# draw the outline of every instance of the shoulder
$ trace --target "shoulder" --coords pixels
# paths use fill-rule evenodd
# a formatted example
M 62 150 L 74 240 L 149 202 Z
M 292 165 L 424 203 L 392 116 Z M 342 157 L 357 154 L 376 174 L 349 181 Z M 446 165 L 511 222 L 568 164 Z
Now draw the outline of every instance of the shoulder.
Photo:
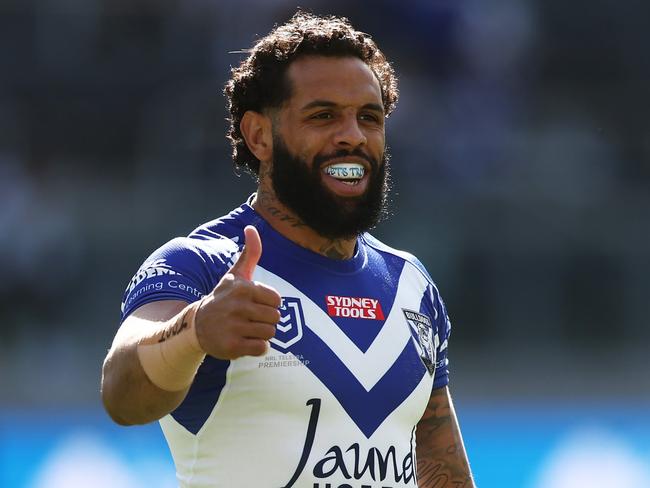
M 188 237 L 176 237 L 153 251 L 137 270 L 127 285 L 122 302 L 122 309 L 125 317 L 131 311 L 145 303 L 149 296 L 159 299 L 186 298 L 182 296 L 169 296 L 163 292 L 170 288 L 179 288 L 196 290 L 194 293 L 195 299 L 207 293 L 222 274 L 229 269 L 232 256 L 238 251 L 237 244 L 223 237 L 206 240 L 199 240 Z
M 160 266 L 159 260 L 163 259 L 167 262 L 173 262 L 177 265 L 186 262 L 213 264 L 220 262 L 225 264 L 233 254 L 238 252 L 241 246 L 243 226 L 238 225 L 238 222 L 225 216 L 206 223 L 196 228 L 186 236 L 173 238 L 157 249 L 142 266 L 144 267 L 152 265 Z
M 248 225 L 253 225 L 259 227 L 263 224 L 263 220 L 252 208 L 247 202 L 229 213 L 218 218 L 205 223 L 194 229 L 187 237 L 197 246 L 204 246 L 211 249 L 220 247 L 227 244 L 224 240 L 229 241 L 240 248 L 243 246 L 244 228 Z
M 157 276 L 164 274 L 174 274 L 193 275 L 203 272 L 209 272 L 209 274 L 229 269 L 232 263 L 232 257 L 240 250 L 242 243 L 243 229 L 254 217 L 254 212 L 245 210 L 250 207 L 243 205 L 228 214 L 208 222 L 196 228 L 186 236 L 173 238 L 154 250 L 144 262 L 139 269 L 131 283 L 131 287 L 135 286 L 146 277 Z
M 409 252 L 397 249 L 389 246 L 368 233 L 364 233 L 361 237 L 364 243 L 371 249 L 384 255 L 391 256 L 395 259 L 401 260 L 416 269 L 431 285 L 435 286 L 431 277 L 425 267 L 418 258 Z
M 248 205 L 244 204 L 225 215 L 205 223 L 197 227 L 185 237 L 178 237 L 168 242 L 166 246 L 183 250 L 183 251 L 200 255 L 217 257 L 222 256 L 229 256 L 240 250 L 243 245 L 245 225 L 256 225 L 260 218 Z
M 173 238 L 152 252 L 136 272 L 127 285 L 122 302 L 123 318 L 132 311 L 150 301 L 169 299 L 178 299 L 191 302 L 210 292 L 221 278 L 230 268 L 241 247 L 243 228 L 249 221 L 234 211 L 227 215 L 199 226 L 187 236 Z
M 215 236 L 209 239 L 198 239 L 192 236 L 186 237 L 177 237 L 172 239 L 160 247 L 143 263 L 142 267 L 145 268 L 153 266 L 159 266 L 172 263 L 177 266 L 186 263 L 204 263 L 208 265 L 218 262 L 226 263 L 232 255 L 238 252 L 239 247 L 237 242 L 224 236 Z
M 247 224 L 252 223 L 255 219 L 254 212 L 250 211 L 244 205 L 235 209 L 229 213 L 213 220 L 207 222 L 195 228 L 187 237 L 200 242 L 207 242 L 218 241 L 225 238 L 237 243 L 243 234 L 243 229 Z

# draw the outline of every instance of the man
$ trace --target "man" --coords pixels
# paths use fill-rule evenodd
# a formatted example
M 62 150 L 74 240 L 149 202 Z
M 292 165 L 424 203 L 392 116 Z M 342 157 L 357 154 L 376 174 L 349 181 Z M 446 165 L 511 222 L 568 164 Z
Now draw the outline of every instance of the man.
M 103 367 L 102 396 L 108 413 L 121 425 L 141 424 L 159 419 L 175 461 L 179 483 L 185 487 L 300 487 L 319 488 L 474 487 L 448 389 L 447 348 L 450 324 L 439 293 L 421 264 L 411 255 L 389 248 L 366 233 L 384 215 L 389 176 L 383 123 L 398 99 L 394 72 L 369 36 L 354 30 L 346 19 L 317 17 L 300 11 L 291 20 L 260 40 L 233 74 L 224 91 L 229 99 L 234 162 L 258 177 L 258 191 L 241 207 L 196 229 L 188 237 L 174 239 L 153 253 L 131 280 L 122 305 L 122 323 Z

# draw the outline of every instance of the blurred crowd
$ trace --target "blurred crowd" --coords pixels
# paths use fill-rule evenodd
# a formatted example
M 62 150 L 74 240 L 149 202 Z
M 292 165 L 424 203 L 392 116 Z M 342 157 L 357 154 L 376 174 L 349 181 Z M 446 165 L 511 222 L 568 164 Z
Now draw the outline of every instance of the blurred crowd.
M 348 16 L 356 27 L 372 35 L 392 61 L 400 79 L 401 100 L 387 127 L 393 178 L 393 219 L 380 225 L 375 234 L 388 243 L 413 252 L 425 263 L 445 298 L 454 326 L 453 346 L 460 351 L 515 351 L 529 347 L 548 348 L 566 357 L 591 351 L 610 364 L 647 343 L 650 281 L 650 58 L 647 53 L 650 6 L 638 0 L 616 4 L 530 0 L 462 1 L 425 0 L 309 1 L 299 3 L 310 11 Z M 255 187 L 250 177 L 234 175 L 225 133 L 227 125 L 222 88 L 243 49 L 295 11 L 295 3 L 284 0 L 67 0 L 11 1 L 0 3 L 0 293 L 0 385 L 16 392 L 7 402 L 25 403 L 42 401 L 14 371 L 36 371 L 44 360 L 62 369 L 61 379 L 46 381 L 66 392 L 97 378 L 102 356 L 118 324 L 120 298 L 127 282 L 152 249 L 239 204 Z

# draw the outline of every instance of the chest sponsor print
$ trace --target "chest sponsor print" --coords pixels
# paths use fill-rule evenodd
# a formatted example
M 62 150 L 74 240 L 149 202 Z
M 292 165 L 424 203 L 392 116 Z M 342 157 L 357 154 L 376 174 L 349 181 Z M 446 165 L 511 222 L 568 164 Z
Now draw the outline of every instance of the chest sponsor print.
M 355 318 L 377 320 L 384 320 L 385 318 L 381 305 L 378 299 L 358 297 L 349 297 L 343 296 L 327 295 L 326 300 L 328 315 L 334 317 Z
M 306 406 L 312 408 L 301 455 L 292 476 L 282 488 L 293 488 L 305 469 L 310 470 L 313 477 L 319 481 L 313 483 L 313 488 L 390 488 L 407 485 L 412 486 L 416 478 L 414 458 L 414 446 L 415 426 L 411 432 L 411 438 L 408 451 L 400 454 L 393 443 L 379 447 L 369 446 L 363 447 L 357 442 L 347 445 L 334 445 L 325 451 L 324 446 L 320 446 L 312 453 L 321 408 L 322 398 L 312 398 L 306 402 Z M 341 479 L 349 480 L 350 483 L 339 484 Z M 340 480 L 330 482 L 333 479 Z

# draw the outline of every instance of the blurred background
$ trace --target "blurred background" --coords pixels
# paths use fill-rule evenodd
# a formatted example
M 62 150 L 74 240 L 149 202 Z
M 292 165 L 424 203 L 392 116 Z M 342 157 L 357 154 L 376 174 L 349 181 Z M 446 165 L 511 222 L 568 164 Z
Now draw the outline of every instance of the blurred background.
M 315 13 L 346 15 L 358 29 L 371 33 L 394 64 L 400 78 L 401 100 L 387 127 L 394 176 L 393 217 L 373 232 L 383 241 L 418 255 L 437 282 L 452 318 L 451 386 L 477 482 L 482 488 L 650 487 L 650 373 L 648 349 L 650 338 L 650 5 L 640 0 L 576 2 L 553 0 L 372 0 L 305 0 L 298 4 Z M 173 465 L 158 426 L 123 428 L 112 425 L 102 409 L 98 393 L 101 364 L 118 325 L 120 300 L 127 282 L 150 252 L 172 237 L 182 235 L 238 205 L 255 189 L 251 178 L 235 176 L 226 139 L 226 111 L 222 88 L 242 54 L 233 54 L 291 16 L 297 4 L 287 0 L 1 0 L 0 15 L 0 486 L 15 488 L 175 486 Z

